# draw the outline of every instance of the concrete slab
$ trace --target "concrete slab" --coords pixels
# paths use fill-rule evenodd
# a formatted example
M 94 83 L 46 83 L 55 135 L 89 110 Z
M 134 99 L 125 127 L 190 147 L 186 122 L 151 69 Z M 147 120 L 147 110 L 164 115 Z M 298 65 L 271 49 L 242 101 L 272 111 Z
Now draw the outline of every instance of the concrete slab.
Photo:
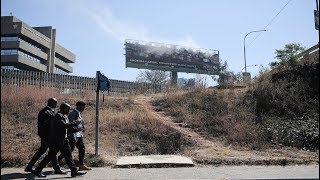
M 193 161 L 189 158 L 183 156 L 177 155 L 147 155 L 143 156 L 127 156 L 121 157 L 117 160 L 116 165 L 118 167 L 179 167 L 194 166 Z

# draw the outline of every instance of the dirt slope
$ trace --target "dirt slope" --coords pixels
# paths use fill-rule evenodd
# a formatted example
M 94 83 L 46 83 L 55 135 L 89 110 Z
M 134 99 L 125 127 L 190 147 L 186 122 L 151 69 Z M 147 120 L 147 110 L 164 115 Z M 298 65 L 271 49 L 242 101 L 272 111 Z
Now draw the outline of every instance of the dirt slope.
M 182 154 L 192 158 L 194 161 L 200 165 L 207 164 L 219 165 L 224 164 L 246 164 L 255 165 L 260 164 L 269 165 L 304 164 L 318 164 L 319 160 L 318 159 L 319 157 L 317 152 L 311 152 L 288 148 L 278 149 L 266 149 L 258 151 L 246 150 L 241 150 L 235 148 L 231 146 L 226 146 L 218 139 L 206 139 L 204 135 L 199 134 L 189 127 L 185 127 L 178 123 L 174 123 L 173 118 L 165 115 L 164 113 L 155 111 L 150 103 L 152 99 L 144 97 L 142 98 L 135 98 L 135 102 L 145 109 L 149 115 L 156 119 L 160 122 L 167 126 L 169 126 L 179 132 L 188 139 L 196 143 L 196 145 L 191 147 L 186 148 Z

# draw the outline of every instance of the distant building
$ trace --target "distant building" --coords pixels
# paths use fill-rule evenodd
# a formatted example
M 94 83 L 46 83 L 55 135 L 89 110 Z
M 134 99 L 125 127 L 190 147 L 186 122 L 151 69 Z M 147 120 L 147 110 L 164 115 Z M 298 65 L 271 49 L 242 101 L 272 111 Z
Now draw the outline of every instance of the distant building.
M 32 27 L 13 16 L 1 16 L 1 68 L 12 69 L 16 69 L 32 71 L 38 71 L 52 73 L 63 74 L 72 73 L 73 69 L 70 65 L 70 63 L 74 63 L 76 58 L 74 54 L 57 43 L 56 42 L 56 29 L 52 29 L 52 26 L 40 27 Z

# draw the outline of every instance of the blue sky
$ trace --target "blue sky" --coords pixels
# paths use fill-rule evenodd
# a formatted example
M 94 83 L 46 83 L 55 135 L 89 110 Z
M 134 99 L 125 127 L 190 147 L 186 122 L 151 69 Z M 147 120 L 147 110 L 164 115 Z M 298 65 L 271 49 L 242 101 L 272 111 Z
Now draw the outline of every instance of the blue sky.
M 269 30 L 261 33 L 252 33 L 246 37 L 246 52 L 247 66 L 257 64 L 257 67 L 247 67 L 247 71 L 251 72 L 253 76 L 257 75 L 261 66 L 266 67 L 271 61 L 275 61 L 274 56 L 275 49 L 282 49 L 285 44 L 294 42 L 299 43 L 308 48 L 318 43 L 319 39 L 318 33 L 315 29 L 313 11 L 316 7 L 316 0 L 235 0 L 231 1 L 219 0 L 86 0 L 29 0 L 25 1 L 19 0 L 1 0 L 1 16 L 10 15 L 10 12 L 19 19 L 32 26 L 53 26 L 57 31 L 57 42 L 76 54 L 76 62 L 73 66 L 74 70 L 73 75 L 93 77 L 98 69 L 111 79 L 134 81 L 139 73 L 139 69 L 125 68 L 124 39 L 133 39 L 191 46 L 210 49 L 219 50 L 221 59 L 227 62 L 230 70 L 236 73 L 241 71 L 244 67 L 243 41 L 246 34 L 251 31 L 265 29 Z M 178 77 L 195 78 L 196 74 L 178 73 Z M 209 85 L 214 84 L 210 76 L 203 76 Z M 289 3 L 275 19 L 271 21 L 287 2 Z

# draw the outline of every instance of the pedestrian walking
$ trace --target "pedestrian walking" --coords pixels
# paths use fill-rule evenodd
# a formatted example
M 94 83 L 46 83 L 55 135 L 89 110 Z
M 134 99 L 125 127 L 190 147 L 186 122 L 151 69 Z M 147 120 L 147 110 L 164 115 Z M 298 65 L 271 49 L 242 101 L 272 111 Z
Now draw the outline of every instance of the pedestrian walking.
M 79 169 L 80 171 L 84 171 L 91 170 L 91 168 L 86 166 L 84 163 L 85 149 L 83 134 L 85 130 L 84 125 L 84 120 L 81 114 L 84 110 L 86 105 L 85 102 L 81 101 L 77 101 L 79 102 L 76 102 L 76 107 L 73 111 L 69 113 L 68 118 L 70 122 L 79 121 L 81 122 L 75 127 L 73 127 L 73 131 L 69 131 L 68 137 L 70 144 L 72 153 L 74 150 L 76 146 L 77 148 L 79 153 L 78 158 L 79 156 Z M 58 157 L 59 161 L 63 158 L 63 154 L 62 154 Z
M 54 116 L 54 109 L 56 108 L 57 104 L 57 99 L 55 98 L 49 98 L 47 102 L 47 106 L 42 109 L 38 114 L 38 123 L 37 121 L 38 127 L 38 134 L 40 138 L 41 142 L 40 146 L 30 161 L 27 165 L 25 169 L 25 172 L 31 172 L 33 171 L 33 167 L 38 159 L 46 152 L 49 147 L 49 138 L 48 140 L 49 132 L 49 126 Z M 62 172 L 61 170 L 56 157 L 51 159 L 51 163 L 54 170 L 55 174 L 64 174 L 63 170 Z
M 33 173 L 37 176 L 40 177 L 46 177 L 46 175 L 42 174 L 42 171 L 46 166 L 49 163 L 50 159 L 55 158 L 57 154 L 59 151 L 64 155 L 66 162 L 68 166 L 71 171 L 71 177 L 74 177 L 78 175 L 83 175 L 87 173 L 83 172 L 78 172 L 78 171 L 72 158 L 71 150 L 67 136 L 68 130 L 73 127 L 77 126 L 80 122 L 81 121 L 75 121 L 71 123 L 69 121 L 67 116 L 70 110 L 70 105 L 66 103 L 62 103 L 60 106 L 60 111 L 54 116 L 53 121 L 52 120 L 50 125 L 49 140 L 49 151 L 47 155 L 45 157 L 35 169 Z

